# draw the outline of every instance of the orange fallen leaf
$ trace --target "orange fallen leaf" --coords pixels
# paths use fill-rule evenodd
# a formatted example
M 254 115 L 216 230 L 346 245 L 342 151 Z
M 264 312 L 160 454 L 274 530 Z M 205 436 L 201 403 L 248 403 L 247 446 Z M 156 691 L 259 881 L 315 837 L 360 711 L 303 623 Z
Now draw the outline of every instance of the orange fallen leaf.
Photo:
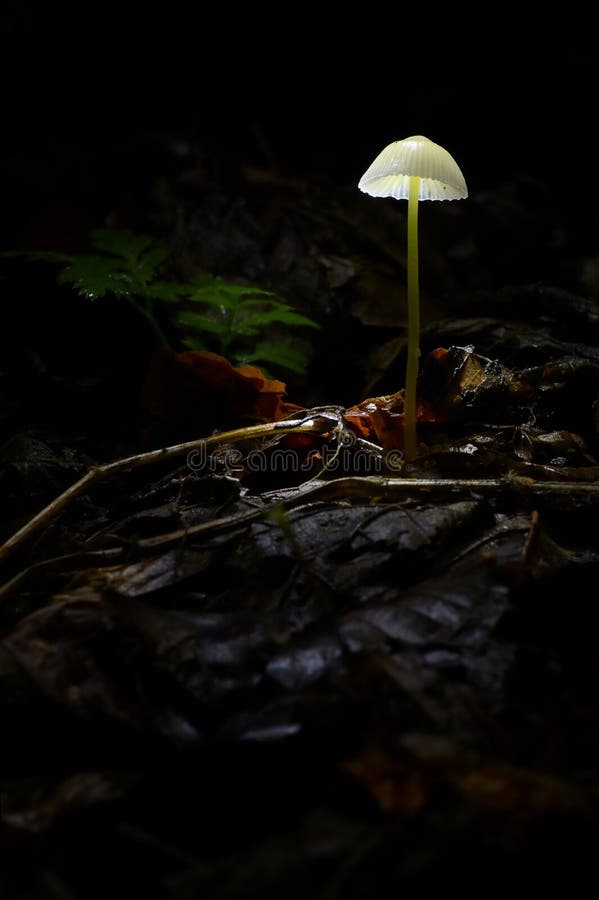
M 522 813 L 532 819 L 550 814 L 583 811 L 587 808 L 587 798 L 581 789 L 552 775 L 507 765 L 477 762 L 466 754 L 460 759 L 453 750 L 448 750 L 447 757 L 441 756 L 432 761 L 410 759 L 402 754 L 393 754 L 383 747 L 373 744 L 364 748 L 357 756 L 342 765 L 349 776 L 364 786 L 383 812 L 394 815 L 418 811 L 435 790 L 450 788 L 480 810 L 490 813 Z
M 374 745 L 367 748 L 358 756 L 344 763 L 342 767 L 354 779 L 365 786 L 381 810 L 389 814 L 410 813 L 416 812 L 422 808 L 430 793 L 430 784 L 424 773 L 414 767 L 409 768 L 397 759 L 393 759 L 384 749 Z
M 147 436 L 148 440 L 182 440 L 208 433 L 216 428 L 280 420 L 300 407 L 285 401 L 286 386 L 282 381 L 268 379 L 257 367 L 246 365 L 235 367 L 225 357 L 206 351 L 188 351 L 177 353 L 167 350 L 156 354 L 150 366 L 144 390 L 145 405 L 154 420 Z

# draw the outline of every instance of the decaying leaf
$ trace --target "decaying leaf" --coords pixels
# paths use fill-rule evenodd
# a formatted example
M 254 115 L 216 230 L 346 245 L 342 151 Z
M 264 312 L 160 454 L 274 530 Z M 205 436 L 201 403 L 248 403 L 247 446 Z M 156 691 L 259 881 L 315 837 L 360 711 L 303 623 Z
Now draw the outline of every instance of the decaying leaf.
M 35 833 L 40 832 L 50 827 L 57 818 L 119 798 L 137 781 L 138 777 L 131 773 L 115 771 L 88 771 L 76 773 L 62 779 L 58 777 L 33 778 L 11 785 L 10 789 L 3 793 L 2 822 L 9 827 Z
M 248 365 L 235 367 L 223 357 L 207 351 L 187 351 L 177 354 L 170 351 L 163 351 L 155 356 L 145 386 L 146 405 L 153 418 L 151 434 L 153 440 L 171 441 L 193 437 L 209 433 L 216 427 L 223 428 L 231 424 L 277 421 L 300 407 L 284 401 L 286 388 L 284 383 L 266 378 L 258 368 Z
M 412 814 L 419 811 L 439 787 L 457 792 L 468 801 L 488 813 L 502 814 L 517 813 L 528 821 L 551 815 L 588 811 L 588 803 L 583 791 L 576 789 L 554 776 L 537 774 L 514 766 L 486 764 L 478 762 L 474 757 L 465 762 L 460 756 L 458 747 L 437 742 L 442 752 L 415 765 L 410 753 L 391 755 L 383 748 L 374 746 L 365 749 L 361 755 L 345 763 L 344 768 L 351 776 L 367 787 L 382 810 L 391 815 Z M 411 749 L 415 742 L 405 740 L 406 749 Z M 423 737 L 415 734 L 417 747 Z

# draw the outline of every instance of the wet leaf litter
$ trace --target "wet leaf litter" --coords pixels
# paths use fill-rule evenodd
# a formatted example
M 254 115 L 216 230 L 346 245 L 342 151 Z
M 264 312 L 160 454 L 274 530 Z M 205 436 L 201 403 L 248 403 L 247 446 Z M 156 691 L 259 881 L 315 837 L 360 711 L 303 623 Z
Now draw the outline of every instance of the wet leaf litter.
M 407 467 L 402 457 L 404 345 L 388 346 L 383 375 L 372 365 L 342 404 L 302 403 L 280 382 L 200 351 L 153 358 L 144 387 L 151 422 L 143 436 L 151 450 L 94 459 L 93 450 L 43 434 L 2 448 L 7 504 L 6 539 L 89 472 L 93 476 L 12 547 L 2 564 L 0 674 L 4 726 L 3 827 L 18 856 L 34 845 L 44 878 L 80 896 L 101 896 L 117 873 L 152 897 L 368 897 L 392 870 L 399 885 L 462 869 L 473 856 L 503 861 L 505 879 L 552 848 L 581 858 L 597 824 L 597 728 L 594 582 L 596 575 L 598 341 L 596 305 L 564 291 L 532 285 L 489 293 L 484 302 L 454 285 L 451 320 L 430 314 L 423 334 L 418 416 L 419 454 Z M 369 277 L 348 229 L 306 251 L 303 216 L 329 234 L 325 211 L 299 207 L 279 231 L 277 278 L 334 302 L 334 291 Z M 261 251 L 245 213 L 230 239 L 240 255 Z M 368 234 L 382 279 L 397 250 L 372 227 Z M 350 367 L 332 345 L 335 384 Z M 20 877 L 15 866 L 2 875 L 8 891 Z M 185 237 L 201 231 L 200 212 Z

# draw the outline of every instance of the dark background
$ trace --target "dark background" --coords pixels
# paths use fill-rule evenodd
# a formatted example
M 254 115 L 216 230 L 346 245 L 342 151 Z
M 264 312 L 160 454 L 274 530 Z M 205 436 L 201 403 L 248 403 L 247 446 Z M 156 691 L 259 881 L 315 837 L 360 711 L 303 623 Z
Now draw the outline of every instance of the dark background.
M 426 241 L 421 240 L 423 292 L 435 300 L 450 289 L 426 278 L 435 267 L 425 259 L 430 246 L 463 289 L 496 291 L 509 284 L 547 284 L 589 295 L 584 265 L 599 254 L 599 218 L 594 186 L 596 77 L 591 27 L 581 20 L 548 17 L 528 28 L 506 6 L 477 18 L 452 10 L 443 21 L 433 12 L 398 9 L 392 14 L 364 7 L 354 14 L 303 5 L 272 10 L 171 4 L 158 8 L 90 4 L 73 11 L 21 2 L 2 13 L 2 141 L 0 147 L 1 249 L 86 251 L 91 229 L 108 225 L 150 233 L 173 249 L 172 235 L 156 213 L 160 184 L 201 169 L 207 189 L 197 195 L 198 210 L 209 193 L 223 195 L 223 209 L 242 208 L 249 190 L 243 167 L 275 172 L 283 179 L 278 204 L 285 203 L 285 177 L 302 184 L 304 200 L 328 215 L 337 192 L 347 192 L 365 219 L 382 216 L 382 207 L 357 192 L 357 182 L 376 154 L 390 141 L 420 133 L 444 145 L 458 161 L 467 179 L 470 200 L 440 214 L 422 211 Z M 83 303 L 67 288 L 57 289 L 48 267 L 11 266 L 3 270 L 3 360 L 25 382 L 18 360 L 34 350 L 46 372 L 106 375 L 108 364 L 116 370 L 109 394 L 116 399 L 118 382 L 143 369 L 144 345 L 135 320 Z M 301 403 L 356 402 L 370 381 L 358 358 L 396 334 L 401 318 L 388 331 L 365 330 L 350 309 L 343 292 L 326 311 L 270 281 L 268 269 L 256 275 L 235 265 L 215 267 L 200 258 L 197 263 L 219 274 L 272 287 L 324 325 L 315 354 L 321 358 L 338 341 L 331 368 L 339 371 L 346 345 L 355 379 L 310 370 L 311 390 L 291 382 L 292 397 Z M 444 262 L 445 245 L 451 240 L 454 215 L 461 241 L 475 243 L 474 258 Z M 129 419 L 128 403 L 140 388 L 133 382 L 122 416 Z M 22 404 L 40 395 L 34 382 Z M 191 190 L 184 200 L 189 213 L 196 201 Z M 222 230 L 218 214 L 214 214 L 213 234 Z M 398 257 L 403 252 L 398 211 Z M 398 270 L 392 281 L 403 284 L 404 274 Z
M 2 60 L 3 106 L 2 170 L 5 241 L 18 239 L 30 213 L 45 203 L 87 202 L 98 217 L 134 187 L 151 163 L 157 136 L 166 134 L 218 149 L 223 158 L 279 167 L 287 173 L 320 175 L 342 184 L 355 183 L 376 153 L 389 141 L 422 132 L 450 149 L 466 174 L 471 196 L 518 173 L 543 178 L 563 198 L 571 216 L 594 214 L 593 179 L 595 162 L 594 117 L 596 90 L 595 63 L 584 20 L 552 20 L 547 14 L 530 30 L 506 8 L 476 20 L 453 13 L 458 22 L 441 22 L 431 14 L 412 19 L 408 11 L 398 10 L 391 19 L 367 8 L 349 17 L 306 6 L 287 9 L 274 19 L 258 9 L 191 9 L 170 4 L 158 12 L 90 5 L 72 14 L 24 3 L 5 11 Z

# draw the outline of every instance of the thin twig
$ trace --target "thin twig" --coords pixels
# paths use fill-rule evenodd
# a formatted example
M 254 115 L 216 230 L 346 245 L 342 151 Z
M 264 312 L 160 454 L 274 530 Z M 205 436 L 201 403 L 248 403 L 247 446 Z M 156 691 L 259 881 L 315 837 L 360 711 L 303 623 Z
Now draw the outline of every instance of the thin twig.
M 213 534 L 220 533 L 250 524 L 264 516 L 275 504 L 286 510 L 310 504 L 342 499 L 347 500 L 366 500 L 372 503 L 405 501 L 410 495 L 449 493 L 463 494 L 464 492 L 487 496 L 507 492 L 529 495 L 536 499 L 578 495 L 599 503 L 599 483 L 536 482 L 527 478 L 511 477 L 480 479 L 420 478 L 403 478 L 379 476 L 358 477 L 350 476 L 322 483 L 304 490 L 294 489 L 292 495 L 284 499 L 279 499 L 267 507 L 233 516 L 213 520 L 137 541 L 137 546 L 144 550 L 152 550 L 158 547 L 164 547 L 184 539 L 196 538 L 207 533 Z
M 74 566 L 79 566 L 83 563 L 93 563 L 96 568 L 103 564 L 111 565 L 123 556 L 123 546 L 103 549 L 102 550 L 77 552 L 39 561 L 20 571 L 8 581 L 0 586 L 0 604 L 17 589 L 22 587 L 29 580 L 37 575 L 44 574 L 60 568 L 62 575 L 67 571 L 72 571 Z
M 351 500 L 371 503 L 397 503 L 411 499 L 451 494 L 487 496 L 506 494 L 520 495 L 535 502 L 565 498 L 582 500 L 595 504 L 599 503 L 599 482 L 542 482 L 516 476 L 484 479 L 408 478 L 376 476 L 349 476 L 314 485 L 309 481 L 304 484 L 312 486 L 272 492 L 261 495 L 268 505 L 251 511 L 212 520 L 133 542 L 135 550 L 148 554 L 163 550 L 174 544 L 192 542 L 247 526 L 268 516 L 276 507 L 286 511 L 319 503 Z M 65 562 L 88 561 L 98 564 L 115 562 L 122 554 L 123 546 L 94 551 L 85 551 L 36 563 L 16 575 L 0 589 L 0 601 L 5 600 L 29 576 L 54 568 Z M 308 421 L 301 422 L 303 430 L 308 430 Z M 249 429 L 243 429 L 244 437 Z M 192 442 L 190 446 L 196 446 L 198 442 Z M 215 437 L 224 438 L 224 434 Z
M 6 541 L 0 548 L 0 563 L 6 560 L 27 540 L 31 539 L 45 527 L 64 509 L 75 499 L 84 493 L 99 480 L 109 475 L 159 462 L 167 461 L 195 450 L 203 450 L 225 442 L 230 444 L 250 440 L 273 437 L 291 433 L 326 433 L 339 425 L 339 416 L 332 411 L 323 410 L 298 418 L 242 428 L 220 433 L 207 437 L 132 456 L 106 464 L 92 467 L 85 475 L 44 508 Z

